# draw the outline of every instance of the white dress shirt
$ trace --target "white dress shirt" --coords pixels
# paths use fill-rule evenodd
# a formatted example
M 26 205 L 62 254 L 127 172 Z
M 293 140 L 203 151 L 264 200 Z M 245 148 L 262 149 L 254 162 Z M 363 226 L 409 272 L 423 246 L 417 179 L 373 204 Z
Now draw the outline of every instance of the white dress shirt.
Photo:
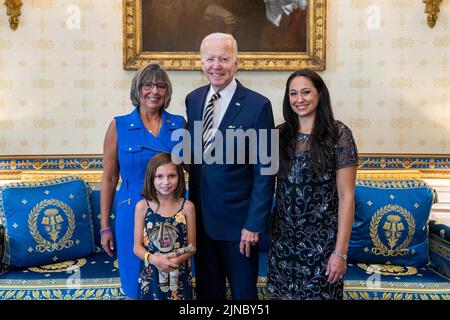
M 213 121 L 212 128 L 216 130 L 219 126 L 231 100 L 235 92 L 237 87 L 237 83 L 234 78 L 223 90 L 219 92 L 220 98 L 214 102 L 214 108 Z M 216 93 L 210 85 L 210 89 L 207 95 L 204 106 L 204 111 L 212 96 Z

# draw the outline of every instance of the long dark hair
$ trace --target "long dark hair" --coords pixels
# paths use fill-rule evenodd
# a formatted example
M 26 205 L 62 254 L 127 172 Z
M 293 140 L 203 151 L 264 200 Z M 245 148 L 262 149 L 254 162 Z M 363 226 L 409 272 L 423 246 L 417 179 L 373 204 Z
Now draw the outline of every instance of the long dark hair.
M 327 87 L 322 78 L 315 72 L 309 69 L 302 69 L 291 74 L 287 80 L 283 102 L 283 115 L 285 122 L 280 127 L 280 174 L 287 174 L 289 170 L 294 154 L 296 146 L 296 137 L 300 126 L 298 116 L 292 109 L 289 100 L 289 88 L 293 79 L 297 77 L 303 77 L 307 78 L 312 82 L 318 93 L 318 105 L 316 111 L 313 129 L 311 133 L 310 142 L 311 165 L 315 173 L 320 174 L 333 167 L 334 155 L 334 147 L 337 136 L 337 129 L 331 106 L 330 95 Z
M 176 168 L 178 176 L 178 184 L 174 192 L 174 197 L 177 199 L 184 197 L 186 188 L 185 186 L 184 173 L 181 165 L 174 164 L 169 153 L 159 153 L 152 157 L 149 161 L 147 167 L 144 181 L 143 190 L 141 194 L 145 199 L 149 200 L 153 200 L 159 205 L 158 194 L 154 184 L 157 168 L 163 165 L 168 164 L 173 164 Z

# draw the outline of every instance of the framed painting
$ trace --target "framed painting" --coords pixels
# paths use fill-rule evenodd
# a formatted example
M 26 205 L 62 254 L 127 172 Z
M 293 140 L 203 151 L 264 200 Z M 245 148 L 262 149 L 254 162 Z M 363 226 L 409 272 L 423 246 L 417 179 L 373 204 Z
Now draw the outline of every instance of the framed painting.
M 326 20 L 326 0 L 158 0 L 123 0 L 123 67 L 127 70 L 134 70 L 151 60 L 157 61 L 168 70 L 201 70 L 199 48 L 204 36 L 214 32 L 223 32 L 233 34 L 238 44 L 240 70 L 295 70 L 306 67 L 316 70 L 325 70 Z

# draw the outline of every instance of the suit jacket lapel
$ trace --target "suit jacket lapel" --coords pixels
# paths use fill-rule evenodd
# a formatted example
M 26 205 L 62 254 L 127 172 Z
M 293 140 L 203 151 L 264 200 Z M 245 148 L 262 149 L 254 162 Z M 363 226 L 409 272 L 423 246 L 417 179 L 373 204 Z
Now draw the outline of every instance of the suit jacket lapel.
M 245 96 L 245 89 L 240 82 L 236 80 L 237 82 L 237 87 L 235 92 L 219 125 L 219 129 L 223 134 L 227 128 L 233 121 L 240 112 L 241 111 L 243 106 L 243 102 L 241 101 Z
M 196 97 L 196 99 L 194 102 L 192 110 L 193 121 L 201 121 L 202 119 L 204 106 L 206 97 L 209 90 L 209 84 L 201 89 Z

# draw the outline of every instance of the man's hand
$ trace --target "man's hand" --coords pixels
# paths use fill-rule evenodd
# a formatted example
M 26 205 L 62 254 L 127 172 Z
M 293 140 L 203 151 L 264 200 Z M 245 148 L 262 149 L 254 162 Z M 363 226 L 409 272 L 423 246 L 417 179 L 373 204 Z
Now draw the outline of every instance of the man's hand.
M 253 232 L 249 231 L 244 228 L 243 228 L 241 232 L 240 249 L 240 253 L 244 255 L 244 253 L 246 257 L 250 257 L 250 253 L 251 247 L 257 244 L 259 240 L 259 232 Z

